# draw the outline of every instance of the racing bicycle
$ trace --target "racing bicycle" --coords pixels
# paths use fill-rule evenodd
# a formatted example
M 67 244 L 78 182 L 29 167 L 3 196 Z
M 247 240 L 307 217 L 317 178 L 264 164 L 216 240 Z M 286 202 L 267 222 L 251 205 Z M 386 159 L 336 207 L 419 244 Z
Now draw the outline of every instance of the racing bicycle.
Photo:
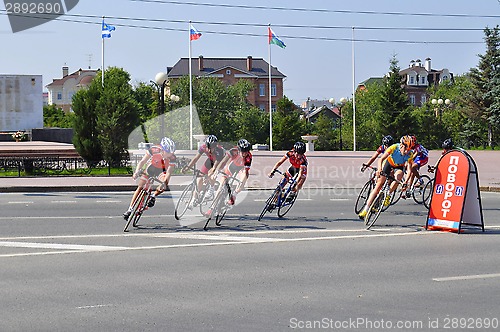
M 384 212 L 387 207 L 384 208 L 384 203 L 387 196 L 391 194 L 390 189 L 391 183 L 394 181 L 398 182 L 398 184 L 402 184 L 402 182 L 397 180 L 392 175 L 384 174 L 386 178 L 382 188 L 373 201 L 368 210 L 364 220 L 366 227 L 367 225 L 367 230 L 371 228 L 380 215 L 383 210 Z
M 238 173 L 235 173 L 224 181 L 221 188 L 215 195 L 215 197 L 211 206 L 211 212 L 204 226 L 204 230 L 206 230 L 209 223 L 212 218 L 215 217 L 215 225 L 220 226 L 222 220 L 226 214 L 233 206 L 233 205 L 228 202 L 231 198 L 237 187 L 241 182 L 240 180 L 235 177 Z M 226 174 L 220 171 L 219 173 L 224 175 Z
M 266 212 L 272 213 L 274 209 L 278 209 L 277 213 L 280 218 L 284 216 L 291 209 L 295 202 L 297 198 L 298 194 L 290 196 L 291 190 L 295 187 L 297 183 L 296 179 L 298 175 L 298 173 L 291 177 L 287 177 L 287 175 L 279 170 L 274 170 L 283 176 L 278 185 L 274 190 L 272 194 L 266 201 L 266 203 L 258 219 L 259 222 L 262 219 Z
M 154 182 L 157 182 L 163 186 L 163 190 L 167 187 L 164 182 L 153 176 L 149 176 L 145 184 L 139 193 L 136 197 L 132 205 L 132 211 L 127 220 L 123 231 L 128 233 L 128 229 L 131 223 L 133 227 L 137 227 L 137 225 L 141 217 L 145 210 L 149 208 L 148 204 L 153 196 L 153 186 Z
M 177 202 L 174 215 L 177 220 L 180 220 L 187 210 L 191 210 L 195 207 L 198 206 L 201 214 L 204 214 L 214 199 L 213 194 L 217 189 L 218 183 L 215 184 L 213 191 L 209 190 L 208 176 L 203 173 L 199 170 L 195 168 L 191 168 L 193 171 L 193 176 L 192 180 L 186 187 L 181 194 Z M 203 177 L 203 184 L 201 188 L 202 189 L 198 189 L 197 181 L 198 182 L 199 177 Z

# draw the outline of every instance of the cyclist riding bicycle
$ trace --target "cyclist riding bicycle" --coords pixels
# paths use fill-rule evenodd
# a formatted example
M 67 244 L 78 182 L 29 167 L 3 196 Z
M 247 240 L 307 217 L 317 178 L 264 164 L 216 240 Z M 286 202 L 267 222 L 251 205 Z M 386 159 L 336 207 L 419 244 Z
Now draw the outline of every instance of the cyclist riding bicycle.
M 209 182 L 210 183 L 208 195 L 212 197 L 214 194 L 214 190 L 213 186 L 215 182 L 215 179 L 211 179 L 213 174 L 215 174 L 215 170 L 223 159 L 225 155 L 225 151 L 223 147 L 218 144 L 218 138 L 214 135 L 209 135 L 204 139 L 204 144 L 200 146 L 195 157 L 191 160 L 189 164 L 182 169 L 182 173 L 185 173 L 189 168 L 193 167 L 204 153 L 207 157 L 203 165 L 200 169 L 201 173 L 208 176 Z M 197 182 L 197 192 L 201 190 L 203 179 L 204 178 L 200 177 Z M 198 197 L 193 197 L 196 199 Z
M 368 199 L 363 209 L 359 214 L 359 218 L 362 219 L 367 215 L 367 211 L 373 201 L 380 191 L 386 180 L 386 174 L 390 174 L 394 170 L 394 178 L 399 181 L 401 181 L 405 164 L 407 168 L 407 172 L 411 172 L 409 166 L 413 161 L 413 141 L 409 135 L 401 137 L 400 142 L 392 145 L 387 149 L 378 161 L 378 166 L 376 174 L 378 178 L 377 182 Z M 398 181 L 391 182 L 390 193 L 394 192 L 397 189 Z M 384 202 L 384 206 L 390 205 L 391 195 L 388 195 Z M 406 186 L 404 184 L 402 190 L 406 190 Z
M 229 177 L 235 176 L 239 181 L 235 191 L 231 193 L 228 202 L 229 205 L 234 205 L 236 200 L 236 195 L 242 191 L 248 179 L 253 156 L 250 151 L 251 149 L 251 145 L 249 141 L 245 139 L 240 139 L 238 142 L 236 147 L 229 150 L 217 168 L 215 175 L 215 177 L 222 167 L 223 169 L 222 180 L 217 192 L 216 197 L 224 187 Z M 206 213 L 206 216 L 210 216 L 213 209 L 209 209 Z
M 379 146 L 370 159 L 367 163 L 363 164 L 362 168 L 361 169 L 362 172 L 376 160 L 378 156 L 384 153 L 386 149 L 392 145 L 393 145 L 394 141 L 393 137 L 391 135 L 387 135 L 382 138 L 382 145 Z
M 305 155 L 306 149 L 305 143 L 299 141 L 294 144 L 293 148 L 286 153 L 275 165 L 272 172 L 267 175 L 271 178 L 273 177 L 278 167 L 280 166 L 288 159 L 291 165 L 285 173 L 286 180 L 298 174 L 298 179 L 296 185 L 290 193 L 286 199 L 291 202 L 301 189 L 307 177 L 307 169 L 308 163 L 307 159 Z
M 449 151 L 453 149 L 454 149 L 454 144 L 451 137 L 443 141 L 442 146 L 443 150 L 441 154 L 442 155 L 446 154 Z M 429 165 L 428 167 L 428 171 L 429 173 L 433 173 L 436 168 L 436 166 L 439 161 L 440 160 L 438 160 L 435 165 Z
M 423 185 L 423 180 L 420 176 L 419 172 L 420 168 L 428 163 L 428 150 L 422 145 L 418 143 L 416 137 L 413 135 L 411 135 L 412 142 L 414 146 L 414 158 L 413 162 L 410 166 L 411 172 L 407 183 L 412 184 L 415 177 L 419 179 L 416 185 L 414 186 L 419 187 Z M 407 197 L 409 197 L 410 192 L 407 192 Z
M 137 188 L 134 193 L 127 211 L 123 213 L 124 220 L 127 220 L 131 213 L 133 204 L 137 196 L 140 192 L 147 182 L 149 177 L 155 177 L 162 182 L 156 189 L 148 204 L 149 207 L 154 207 L 156 196 L 160 195 L 167 187 L 171 176 L 174 170 L 176 157 L 174 153 L 176 149 L 174 141 L 167 137 L 163 137 L 159 145 L 154 145 L 147 150 L 143 158 L 139 161 L 133 174 L 133 178 L 134 180 L 140 177 Z

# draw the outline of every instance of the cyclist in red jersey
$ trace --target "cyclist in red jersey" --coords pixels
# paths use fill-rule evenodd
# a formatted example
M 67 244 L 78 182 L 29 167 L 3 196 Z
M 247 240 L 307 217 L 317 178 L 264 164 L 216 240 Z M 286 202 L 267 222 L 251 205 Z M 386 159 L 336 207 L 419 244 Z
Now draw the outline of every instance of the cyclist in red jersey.
M 298 173 L 297 185 L 294 187 L 287 200 L 292 200 L 298 193 L 301 189 L 306 179 L 307 175 L 307 169 L 308 163 L 307 159 L 305 155 L 306 148 L 305 143 L 301 142 L 296 142 L 292 150 L 288 151 L 275 165 L 272 172 L 268 176 L 272 178 L 277 168 L 280 166 L 288 159 L 291 164 L 290 168 L 285 172 L 287 178 L 292 177 Z
M 415 185 L 415 187 L 419 187 L 423 185 L 423 180 L 420 175 L 419 170 L 422 166 L 425 166 L 428 162 L 428 150 L 422 145 L 417 142 L 416 136 L 411 135 L 412 142 L 414 146 L 413 151 L 414 149 L 414 154 L 413 163 L 410 165 L 411 171 L 409 178 L 406 182 L 410 186 L 413 182 L 415 177 L 417 177 L 418 181 Z M 406 193 L 406 197 L 410 197 L 410 193 L 408 190 Z
M 148 203 L 148 207 L 153 207 L 155 203 L 155 198 L 163 192 L 167 187 L 171 176 L 175 167 L 175 162 L 176 158 L 175 154 L 175 142 L 168 137 L 164 137 L 158 145 L 153 146 L 147 150 L 144 156 L 137 165 L 133 175 L 134 180 L 140 177 L 137 189 L 134 193 L 127 211 L 122 215 L 126 221 L 132 212 L 132 206 L 136 198 L 148 180 L 150 176 L 156 177 L 156 178 L 163 183 L 157 187 L 154 194 Z
M 364 163 L 361 169 L 361 172 L 364 172 L 366 168 L 372 164 L 377 158 L 380 155 L 384 153 L 386 149 L 394 143 L 394 140 L 392 136 L 388 135 L 383 137 L 382 141 L 382 145 L 379 146 L 370 159 L 365 165 Z
M 240 139 L 236 147 L 229 150 L 219 165 L 216 170 L 216 176 L 218 171 L 223 168 L 222 180 L 217 192 L 216 195 L 220 192 L 226 183 L 229 177 L 236 176 L 240 182 L 238 184 L 234 192 L 230 193 L 229 199 L 227 203 L 230 205 L 234 205 L 236 200 L 236 195 L 242 191 L 248 179 L 253 156 L 250 151 L 251 149 L 251 145 L 247 139 Z M 212 209 L 211 207 L 206 213 L 207 217 L 211 215 Z
M 225 151 L 223 147 L 218 144 L 218 138 L 214 135 L 209 135 L 204 139 L 204 144 L 200 146 L 197 153 L 187 166 L 182 169 L 182 173 L 185 173 L 189 168 L 193 167 L 204 153 L 207 157 L 203 165 L 200 169 L 200 172 L 207 175 L 210 183 L 209 192 L 209 196 L 213 197 L 214 191 L 213 186 L 216 180 L 211 177 L 215 174 L 215 170 L 223 159 L 225 155 Z M 199 177 L 198 182 L 197 181 L 198 191 L 202 188 L 203 178 Z M 194 197 L 195 199 L 198 197 Z

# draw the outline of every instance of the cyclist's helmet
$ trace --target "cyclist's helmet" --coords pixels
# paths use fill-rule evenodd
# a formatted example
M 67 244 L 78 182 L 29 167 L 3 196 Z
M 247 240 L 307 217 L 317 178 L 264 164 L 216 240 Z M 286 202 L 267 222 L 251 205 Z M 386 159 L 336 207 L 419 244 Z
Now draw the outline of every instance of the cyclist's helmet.
M 174 153 L 176 149 L 175 142 L 171 139 L 167 137 L 163 137 L 160 143 L 160 144 L 163 150 L 168 153 Z
M 391 146 L 394 142 L 394 140 L 392 136 L 390 135 L 386 135 L 388 136 L 384 136 L 382 140 L 382 146 L 383 144 L 386 148 L 387 147 Z
M 208 148 L 209 148 L 214 145 L 216 145 L 216 144 L 218 140 L 216 136 L 214 135 L 209 135 L 205 138 L 204 142 Z
M 442 148 L 446 150 L 451 150 L 453 147 L 453 142 L 451 138 L 447 138 L 449 139 L 444 140 L 442 144 Z
M 250 151 L 251 147 L 251 146 L 250 142 L 245 139 L 240 139 L 237 144 L 238 149 L 242 152 L 246 152 Z
M 408 135 L 404 135 L 406 136 L 402 136 L 400 140 L 400 143 L 404 145 L 409 149 L 412 149 L 414 147 L 412 137 Z
M 296 152 L 300 154 L 304 154 L 306 152 L 306 148 L 305 143 L 299 141 L 295 143 L 293 148 L 295 152 Z
M 414 148 L 417 144 L 417 139 L 415 135 L 409 135 L 411 139 L 412 143 L 412 145 Z

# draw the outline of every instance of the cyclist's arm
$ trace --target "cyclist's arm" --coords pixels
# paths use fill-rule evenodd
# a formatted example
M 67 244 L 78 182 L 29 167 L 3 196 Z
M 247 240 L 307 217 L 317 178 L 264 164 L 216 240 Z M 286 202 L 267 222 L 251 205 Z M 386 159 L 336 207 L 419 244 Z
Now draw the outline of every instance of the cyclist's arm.
M 133 178 L 136 179 L 146 163 L 150 160 L 151 156 L 148 152 L 146 152 L 142 159 L 141 159 L 137 165 L 135 170 L 133 174 Z
M 198 152 L 195 156 L 189 163 L 188 165 L 183 168 L 184 173 L 185 171 L 186 170 L 193 167 L 200 158 L 201 157 L 201 153 Z
M 286 161 L 287 157 L 285 154 L 275 165 L 272 170 L 270 174 L 268 175 L 270 176 L 274 175 L 275 170 L 276 170 Z
M 368 166 L 370 166 L 376 159 L 380 154 L 378 151 L 375 151 L 371 158 L 369 160 L 365 165 Z

